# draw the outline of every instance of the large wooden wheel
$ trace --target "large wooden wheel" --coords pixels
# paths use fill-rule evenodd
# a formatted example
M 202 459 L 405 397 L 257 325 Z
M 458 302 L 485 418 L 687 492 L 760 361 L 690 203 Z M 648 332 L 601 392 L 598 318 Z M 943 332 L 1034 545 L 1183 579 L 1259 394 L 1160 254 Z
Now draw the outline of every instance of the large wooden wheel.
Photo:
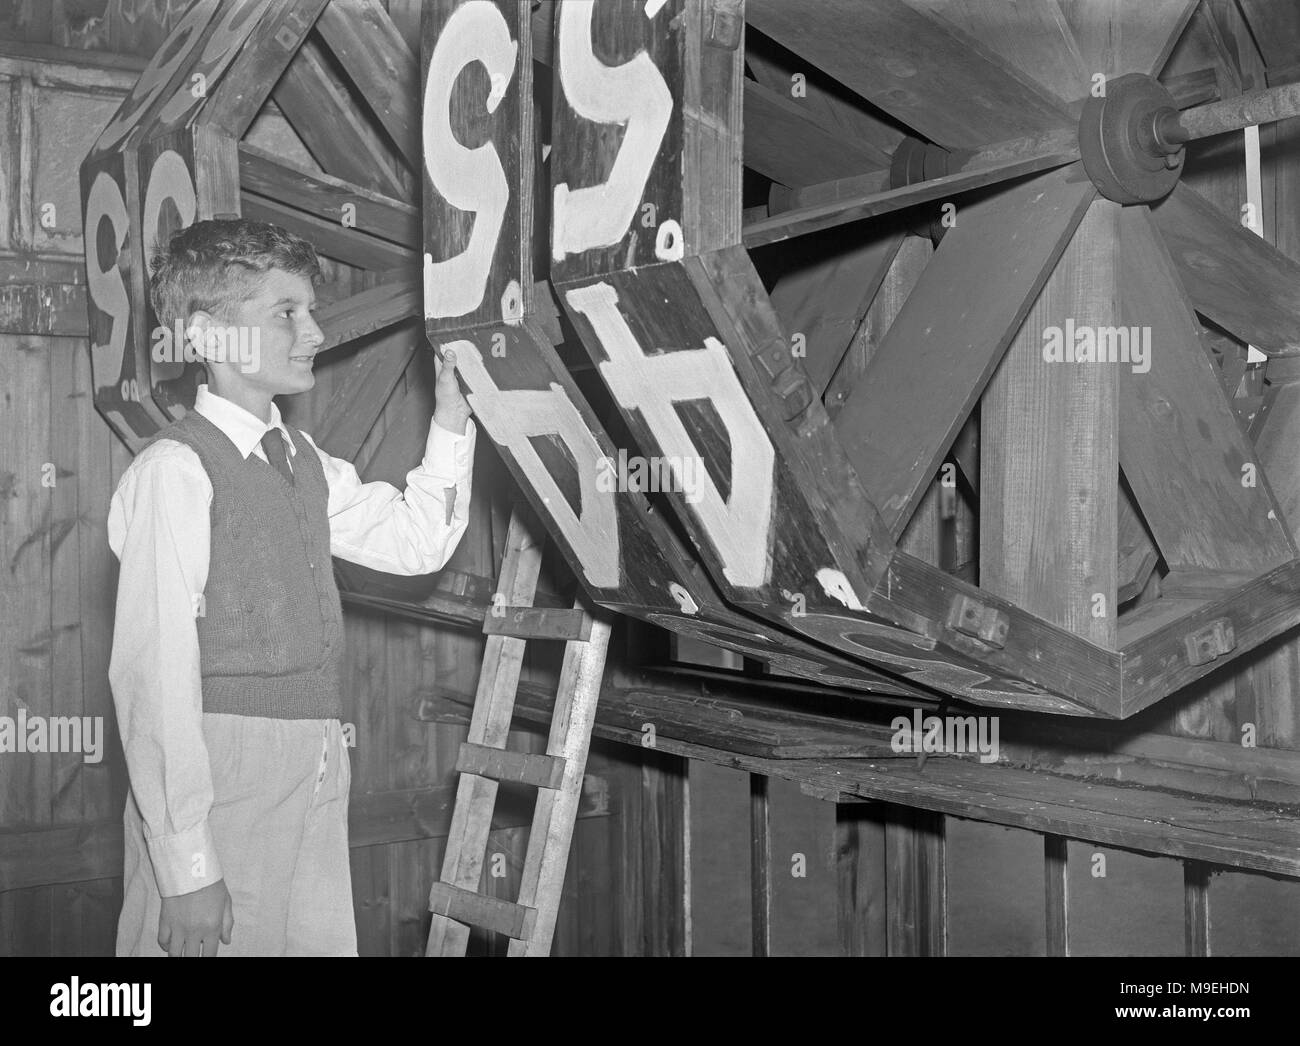
M 422 306 L 430 343 L 454 348 L 478 418 L 593 600 L 765 661 L 779 671 L 884 695 L 954 695 L 980 704 L 1122 719 L 1300 622 L 1297 549 L 1286 514 L 1296 497 L 1286 461 L 1300 349 L 1300 267 L 1180 182 L 1187 141 L 1297 112 L 1294 88 L 1223 100 L 1195 71 L 1157 80 L 1197 1 L 992 3 L 938 0 L 609 0 L 536 5 L 505 0 L 434 0 L 425 6 L 419 60 L 376 2 L 199 3 L 159 53 L 82 167 L 97 405 L 132 444 L 184 409 L 193 375 L 151 360 L 143 258 L 153 240 L 195 217 L 240 212 L 300 230 L 333 256 L 392 278 L 333 307 L 324 322 L 332 344 L 372 336 L 351 367 L 333 452 L 354 454 L 416 347 L 403 323 Z M 934 490 L 978 512 L 979 555 L 966 564 L 904 551 L 918 509 Z M 270 92 L 329 175 L 311 175 L 239 141 Z M 857 374 L 841 366 L 852 328 L 904 255 L 916 276 Z M 671 464 L 680 488 L 653 502 L 633 484 L 607 482 L 621 452 Z M 331 50 L 393 148 L 377 153 L 325 73 L 323 49 Z M 762 209 L 744 211 L 744 168 L 774 186 Z M 564 336 L 585 346 L 602 388 L 580 383 Z M 832 228 L 853 250 L 817 263 L 815 235 Z M 618 412 L 631 438 L 617 446 L 595 407 Z M 422 180 L 423 265 L 415 200 L 404 192 L 412 171 Z M 793 239 L 813 244 L 813 264 L 790 265 Z M 1247 344 L 1268 358 L 1242 381 Z

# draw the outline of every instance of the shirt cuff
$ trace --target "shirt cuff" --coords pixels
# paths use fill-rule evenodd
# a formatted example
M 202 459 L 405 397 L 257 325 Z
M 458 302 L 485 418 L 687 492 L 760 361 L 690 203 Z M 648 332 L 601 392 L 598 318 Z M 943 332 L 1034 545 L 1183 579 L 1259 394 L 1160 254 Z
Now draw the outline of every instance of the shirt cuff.
M 429 471 L 446 473 L 446 465 L 450 463 L 457 471 L 467 468 L 472 461 L 473 446 L 475 442 L 476 428 L 474 421 L 470 418 L 466 423 L 466 430 L 464 434 L 456 434 L 438 424 L 436 421 L 431 421 L 426 447 L 424 466 Z
M 147 838 L 146 842 L 153 865 L 160 896 L 167 897 L 190 893 L 211 885 L 223 877 L 209 825 L 205 822 L 189 830 L 160 838 Z

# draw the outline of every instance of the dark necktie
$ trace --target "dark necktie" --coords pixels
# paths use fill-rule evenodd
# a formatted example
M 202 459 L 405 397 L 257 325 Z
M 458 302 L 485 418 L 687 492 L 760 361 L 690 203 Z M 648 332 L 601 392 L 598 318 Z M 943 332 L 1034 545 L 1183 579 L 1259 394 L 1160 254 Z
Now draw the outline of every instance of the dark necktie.
M 272 428 L 265 433 L 261 441 L 261 445 L 267 456 L 268 461 L 284 478 L 291 487 L 294 483 L 293 474 L 289 465 L 283 437 L 278 428 Z

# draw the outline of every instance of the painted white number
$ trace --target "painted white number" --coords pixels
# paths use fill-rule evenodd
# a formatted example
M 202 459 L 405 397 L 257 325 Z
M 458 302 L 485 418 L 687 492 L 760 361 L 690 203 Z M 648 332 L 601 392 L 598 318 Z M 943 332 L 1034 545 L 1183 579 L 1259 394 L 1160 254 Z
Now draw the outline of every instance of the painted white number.
M 593 122 L 627 126 L 618 152 L 606 183 L 572 190 L 564 182 L 554 187 L 552 246 L 554 260 L 561 261 L 568 255 L 618 243 L 630 227 L 673 112 L 672 94 L 649 54 L 642 50 L 631 61 L 616 67 L 605 66 L 594 54 L 592 31 L 594 3 L 559 4 L 558 47 L 559 74 L 565 98 L 576 114 Z M 679 243 L 664 245 L 680 251 Z
M 143 216 L 143 232 L 145 251 L 145 264 L 149 265 L 157 249 L 167 245 L 159 243 L 160 223 L 164 201 L 171 200 L 179 213 L 182 228 L 191 224 L 197 216 L 197 200 L 194 185 L 187 166 L 180 154 L 171 149 L 158 155 L 151 170 L 146 191 Z M 153 374 L 154 380 L 166 380 L 178 376 L 185 369 L 182 362 L 154 364 Z
M 429 253 L 424 254 L 425 308 L 428 318 L 457 317 L 470 313 L 482 303 L 511 190 L 495 145 L 489 141 L 474 149 L 465 148 L 453 135 L 451 124 L 451 91 L 462 69 L 474 62 L 481 62 L 490 75 L 492 86 L 486 102 L 489 113 L 497 109 L 513 76 L 518 48 L 500 11 L 488 0 L 472 0 L 452 13 L 433 50 L 423 104 L 423 134 L 425 162 L 434 187 L 453 207 L 476 214 L 468 247 L 456 257 L 434 263 Z M 521 296 L 507 294 L 505 298 L 518 302 Z M 518 320 L 520 316 L 503 316 L 507 320 Z
M 137 116 L 146 111 L 163 91 L 189 52 L 192 38 L 199 33 L 213 13 L 212 4 L 196 3 L 164 42 L 154 60 L 161 59 L 161 64 L 156 67 L 151 64 L 144 72 L 126 100 L 95 143 L 95 152 L 112 150 L 131 130 Z
M 600 446 L 562 386 L 552 383 L 548 390 L 500 390 L 484 367 L 478 348 L 470 341 L 455 341 L 446 346 L 455 352 L 459 371 L 472 391 L 468 397 L 469 404 L 491 435 L 514 456 L 543 500 L 557 528 L 581 560 L 589 582 L 597 588 L 617 588 L 621 582 L 618 522 L 613 494 L 598 489 L 599 462 L 605 457 Z M 556 435 L 566 446 L 575 463 L 580 486 L 580 510 L 576 515 L 530 442 L 530 437 Z
M 703 497 L 692 504 L 718 553 L 727 580 L 740 587 L 759 587 L 768 581 L 768 535 L 772 519 L 774 450 L 730 363 L 724 346 L 716 338 L 707 337 L 703 349 L 669 352 L 651 357 L 644 354 L 618 307 L 618 297 L 613 287 L 603 282 L 565 292 L 569 305 L 587 318 L 610 360 L 600 364 L 601 375 L 621 407 L 642 412 L 663 453 L 671 459 L 699 458 L 699 452 L 672 403 L 709 397 L 725 426 L 731 445 L 732 479 L 729 503 L 723 499 L 707 469 L 702 469 Z
M 94 305 L 113 319 L 106 343 L 92 343 L 95 381 L 102 385 L 106 379 L 112 380 L 121 373 L 131 307 L 128 291 L 117 260 L 129 232 L 128 212 L 118 185 L 108 173 L 100 172 L 93 182 L 86 205 L 84 240 L 89 292 Z M 111 248 L 108 268 L 101 267 L 98 238 L 100 225 L 106 218 L 111 229 Z
M 223 70 L 247 35 L 245 28 L 248 19 L 257 16 L 261 12 L 248 10 L 255 0 L 245 0 L 230 10 L 208 39 L 198 63 L 198 75 L 205 84 L 208 78 L 214 78 Z M 198 100 L 206 95 L 205 88 L 196 94 L 191 90 L 178 90 L 168 102 L 159 115 L 159 124 L 169 126 L 180 117 Z M 256 0 L 257 7 L 264 9 L 267 5 L 267 0 Z

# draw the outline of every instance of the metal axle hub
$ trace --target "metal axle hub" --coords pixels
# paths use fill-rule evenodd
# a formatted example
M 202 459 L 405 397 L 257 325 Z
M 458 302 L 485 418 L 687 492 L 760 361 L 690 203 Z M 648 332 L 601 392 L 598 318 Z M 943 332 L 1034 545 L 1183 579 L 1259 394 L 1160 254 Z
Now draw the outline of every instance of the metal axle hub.
M 1107 81 L 1103 97 L 1090 97 L 1084 104 L 1079 129 L 1079 145 L 1084 168 L 1102 196 L 1122 204 L 1157 202 L 1173 190 L 1182 172 L 1185 143 L 1189 136 L 1181 122 L 1178 108 L 1172 94 L 1151 75 L 1132 73 Z

